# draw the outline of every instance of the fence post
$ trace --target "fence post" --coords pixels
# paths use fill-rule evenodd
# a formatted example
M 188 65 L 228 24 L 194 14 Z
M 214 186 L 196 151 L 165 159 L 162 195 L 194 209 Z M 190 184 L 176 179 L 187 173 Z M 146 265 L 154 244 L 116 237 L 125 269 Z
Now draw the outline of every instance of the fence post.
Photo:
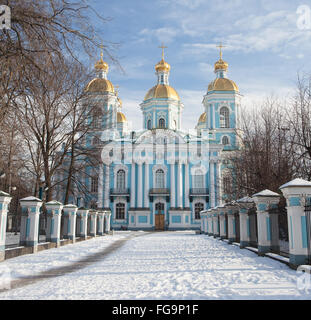
M 77 233 L 78 236 L 85 239 L 87 238 L 87 229 L 88 215 L 89 209 L 81 208 L 80 207 L 77 211 L 77 217 L 79 217 L 79 225 L 76 227 L 78 228 Z
M 244 248 L 250 245 L 250 223 L 248 214 L 248 210 L 254 205 L 254 201 L 252 198 L 248 197 L 244 197 L 240 199 L 236 201 L 236 202 L 239 207 L 240 227 L 240 248 Z
M 236 241 L 236 227 L 235 222 L 234 209 L 235 207 L 231 204 L 230 203 L 227 207 L 228 225 L 227 224 L 228 232 L 228 243 L 230 243 L 230 244 Z
M 97 216 L 98 212 L 95 210 L 91 209 L 90 211 L 89 209 L 90 221 L 90 235 L 94 237 L 96 237 L 97 227 Z
M 33 196 L 20 199 L 20 203 L 22 211 L 21 229 L 20 236 L 20 244 L 29 247 L 33 247 L 33 253 L 37 252 L 38 241 L 39 231 L 39 221 L 40 209 L 43 203 L 43 201 Z
M 212 222 L 212 218 L 211 209 L 208 209 L 207 212 L 207 220 L 208 226 L 207 233 L 209 236 L 213 235 Z
M 276 207 L 279 202 L 280 195 L 267 189 L 253 195 L 252 198 L 254 199 L 257 209 L 257 217 L 258 239 L 258 255 L 263 255 L 271 250 L 272 243 L 271 238 L 271 225 L 272 227 L 270 216 L 268 211 L 270 207 L 271 208 Z
M 218 207 L 218 211 L 219 223 L 220 230 L 219 234 L 221 239 L 224 239 L 226 237 L 225 214 L 225 207 L 222 205 Z
M 220 237 L 219 236 L 219 227 L 218 212 L 218 208 L 216 207 L 214 208 L 213 209 L 213 222 L 214 234 L 214 238 Z
M 47 222 L 46 237 L 46 241 L 53 242 L 51 243 L 55 243 L 58 248 L 60 245 L 60 238 L 61 220 L 63 204 L 57 201 L 51 201 L 47 203 L 46 202 L 47 216 Z
M 104 235 L 104 212 L 102 211 L 98 211 L 98 219 L 97 230 L 97 234 L 101 236 Z
M 0 261 L 3 261 L 5 258 L 5 250 L 6 232 L 7 218 L 8 206 L 11 201 L 11 196 L 7 193 L 0 191 Z
M 64 217 L 65 217 L 64 222 L 64 237 L 65 239 L 69 239 L 73 241 L 73 243 L 75 242 L 76 234 L 76 214 L 78 209 L 76 205 L 70 204 L 68 204 L 63 207 Z
M 308 232 L 310 232 L 306 215 L 305 210 L 306 201 L 310 201 L 311 195 L 311 182 L 301 179 L 295 179 L 279 187 L 286 199 L 288 216 L 289 241 L 290 265 L 295 268 L 300 265 L 308 263 L 309 256 L 310 240 L 308 237 Z
M 109 233 L 110 231 L 110 224 L 111 212 L 109 211 L 105 211 L 105 233 Z

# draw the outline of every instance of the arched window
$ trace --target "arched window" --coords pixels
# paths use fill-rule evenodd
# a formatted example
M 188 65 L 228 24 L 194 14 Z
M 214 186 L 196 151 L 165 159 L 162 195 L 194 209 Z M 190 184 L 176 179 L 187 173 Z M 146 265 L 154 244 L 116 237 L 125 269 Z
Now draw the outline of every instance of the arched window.
M 196 203 L 195 206 L 195 218 L 196 220 L 200 219 L 200 213 L 203 209 L 204 211 L 204 204 L 202 203 Z
M 199 169 L 195 171 L 194 180 L 194 188 L 204 188 L 204 176 L 201 170 Z
M 125 204 L 123 203 L 117 203 L 116 206 L 116 220 L 124 220 L 125 218 Z
M 151 120 L 148 120 L 147 123 L 147 129 L 150 130 L 151 128 Z
M 161 129 L 165 128 L 165 120 L 162 118 L 160 118 L 159 121 L 159 128 L 163 128 Z
M 229 125 L 229 111 L 227 107 L 222 107 L 220 110 L 220 128 L 227 128 L 231 127 Z
M 121 169 L 122 170 L 118 170 L 117 175 L 117 179 L 116 188 L 119 190 L 125 189 L 125 171 Z
M 164 171 L 162 169 L 158 169 L 156 172 L 156 178 L 155 180 L 156 184 L 156 188 L 165 188 L 165 182 Z
M 222 144 L 225 145 L 229 145 L 229 140 L 228 136 L 223 136 L 222 140 Z

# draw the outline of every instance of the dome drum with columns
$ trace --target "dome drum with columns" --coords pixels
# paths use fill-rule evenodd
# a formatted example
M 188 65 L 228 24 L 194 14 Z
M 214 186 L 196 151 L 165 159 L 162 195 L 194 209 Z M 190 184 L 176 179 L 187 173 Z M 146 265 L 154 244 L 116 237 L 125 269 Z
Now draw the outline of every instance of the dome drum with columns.
M 95 135 L 101 142 L 102 164 L 98 167 L 87 167 L 85 172 L 98 171 L 98 179 L 91 181 L 89 176 L 81 174 L 81 178 L 90 189 L 87 195 L 78 191 L 70 200 L 75 204 L 78 197 L 83 199 L 82 205 L 86 207 L 95 202 L 98 208 L 112 211 L 111 224 L 114 229 L 127 228 L 133 230 L 167 230 L 200 229 L 200 211 L 220 205 L 230 197 L 225 187 L 232 176 L 230 165 L 224 165 L 223 159 L 225 154 L 237 148 L 236 131 L 239 127 L 241 95 L 237 86 L 233 81 L 227 78 L 228 63 L 223 61 L 220 49 L 220 58 L 215 64 L 216 78 L 209 85 L 206 93 L 203 98 L 203 111 L 196 110 L 199 117 L 195 133 L 183 132 L 181 120 L 184 106 L 178 93 L 169 83 L 170 65 L 165 61 L 163 44 L 162 47 L 162 59 L 155 66 L 157 83 L 148 90 L 140 106 L 143 120 L 142 130 L 130 131 L 126 115 L 126 103 L 122 107 L 122 101 L 113 85 L 108 79 L 109 66 L 103 59 L 103 52 L 100 59 L 95 65 L 96 76 L 86 87 L 87 97 L 85 102 L 92 106 L 94 101 L 100 101 L 100 126 L 95 129 L 90 128 L 87 141 L 92 141 Z M 63 196 L 60 188 L 56 198 L 62 202 Z

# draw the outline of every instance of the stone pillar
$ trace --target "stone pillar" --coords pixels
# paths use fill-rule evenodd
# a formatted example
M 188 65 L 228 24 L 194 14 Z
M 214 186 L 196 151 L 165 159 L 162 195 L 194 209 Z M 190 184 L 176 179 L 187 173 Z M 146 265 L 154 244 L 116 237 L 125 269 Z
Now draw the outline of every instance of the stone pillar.
M 110 167 L 107 163 L 105 166 L 105 178 L 104 185 L 105 183 L 104 198 L 104 206 L 105 208 L 109 208 L 110 200 L 109 202 L 110 188 Z
M 230 205 L 227 208 L 228 224 L 227 229 L 228 227 L 228 242 L 231 243 L 235 242 L 236 240 L 236 223 L 234 213 L 234 206 Z
M 64 229 L 63 235 L 65 239 L 69 239 L 75 242 L 76 234 L 76 214 L 78 209 L 77 206 L 76 206 L 72 204 L 68 204 L 63 207 L 64 222 L 64 226 L 63 231 Z
M 135 181 L 135 163 L 133 160 L 131 167 L 131 183 L 130 206 L 131 208 L 135 208 L 136 190 L 135 191 L 136 186 Z
M 301 179 L 295 179 L 279 187 L 286 199 L 287 204 L 287 208 L 289 239 L 290 266 L 295 268 L 300 265 L 304 264 L 308 264 L 308 244 L 310 247 L 310 239 L 308 239 L 308 235 L 310 226 L 307 221 L 308 217 L 305 212 L 305 205 L 307 200 L 311 199 L 311 182 Z
M 210 208 L 208 211 L 207 209 L 207 215 L 208 227 L 208 231 L 207 231 L 209 236 L 213 235 L 213 231 L 212 227 L 213 227 L 211 210 Z
M 226 237 L 226 227 L 225 222 L 226 224 L 225 217 L 225 208 L 224 206 L 220 206 L 219 208 L 218 206 L 218 213 L 220 229 L 220 234 L 219 234 L 221 239 L 225 239 Z
M 239 207 L 240 227 L 240 248 L 244 248 L 250 245 L 250 226 L 249 221 L 248 210 L 254 205 L 254 201 L 252 198 L 248 197 L 244 197 L 236 201 L 236 202 Z
M 252 198 L 254 199 L 257 209 L 257 217 L 258 239 L 258 255 L 263 255 L 268 252 L 270 252 L 271 246 L 272 245 L 271 240 L 271 221 L 268 210 L 272 207 L 277 205 L 279 203 L 280 195 L 267 189 L 253 195 Z
M 98 213 L 97 218 L 98 216 L 97 225 L 97 235 L 101 236 L 104 235 L 104 212 L 102 211 L 98 211 Z
M 105 214 L 105 233 L 109 233 L 110 231 L 110 223 L 111 213 L 110 211 L 106 211 Z
M 0 261 L 3 261 L 5 258 L 5 250 L 6 232 L 7 218 L 8 206 L 12 199 L 9 194 L 2 191 L 0 191 Z
M 190 208 L 189 195 L 190 190 L 189 177 L 189 165 L 187 162 L 185 165 L 185 193 L 184 191 L 185 197 L 185 206 L 186 208 Z
M 47 203 L 46 202 L 47 218 L 46 239 L 47 243 L 48 242 L 56 243 L 56 246 L 59 247 L 60 245 L 60 240 L 61 220 L 63 204 L 57 201 L 51 201 Z
M 221 168 L 221 161 L 219 160 L 217 160 L 216 167 L 216 176 L 217 194 L 217 201 L 216 201 L 218 206 L 221 205 L 222 205 L 222 185 Z
M 216 206 L 215 199 L 215 176 L 214 165 L 214 161 L 210 161 L 210 204 L 212 208 Z
M 95 210 L 89 210 L 90 222 L 90 236 L 95 237 L 96 237 L 97 227 L 97 211 Z
M 220 229 L 218 215 L 218 209 L 217 207 L 213 209 L 213 220 L 214 238 L 219 237 L 220 233 Z
M 22 211 L 21 229 L 20 240 L 21 245 L 29 247 L 33 247 L 33 252 L 37 252 L 37 248 L 39 235 L 39 221 L 40 209 L 42 205 L 42 200 L 34 197 L 28 197 L 20 200 L 20 203 Z
M 171 208 L 175 208 L 176 207 L 175 190 L 175 162 L 170 164 L 171 171 L 171 177 L 170 182 L 171 186 L 170 193 L 170 202 Z
M 144 203 L 144 208 L 149 208 L 149 163 L 145 162 L 145 182 Z
M 178 162 L 178 166 L 177 181 L 177 206 L 178 208 L 182 208 L 183 204 L 182 203 L 182 163 L 180 162 Z
M 142 185 L 143 181 L 141 180 L 143 179 L 142 174 L 142 162 L 138 163 L 138 183 L 137 206 L 138 208 L 142 208 L 142 198 L 143 194 Z
M 78 222 L 77 231 L 77 236 L 87 239 L 87 230 L 88 214 L 89 210 L 84 208 L 79 208 L 77 211 Z

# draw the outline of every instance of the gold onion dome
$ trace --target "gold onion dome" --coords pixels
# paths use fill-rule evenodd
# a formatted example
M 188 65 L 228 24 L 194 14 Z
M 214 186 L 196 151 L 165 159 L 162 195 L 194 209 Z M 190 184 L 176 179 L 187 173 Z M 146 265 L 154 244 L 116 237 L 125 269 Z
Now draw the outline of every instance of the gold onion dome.
M 107 73 L 109 68 L 108 64 L 103 60 L 103 52 L 101 52 L 101 59 L 95 63 L 95 68 L 97 71 L 102 70 Z
M 156 64 L 155 68 L 156 72 L 169 72 L 171 67 L 170 66 L 167 62 L 166 63 L 163 57 L 162 60 L 158 63 Z
M 222 59 L 221 57 L 215 64 L 214 67 L 215 65 L 215 72 L 219 70 L 222 70 L 227 71 L 228 69 L 228 63 L 223 60 Z
M 198 123 L 205 123 L 206 121 L 206 112 L 204 112 L 204 114 L 203 112 L 199 118 Z
M 114 93 L 114 87 L 110 81 L 106 79 L 100 78 L 96 78 L 92 80 L 91 80 L 87 86 L 86 89 L 87 92 L 109 92 Z
M 235 82 L 227 78 L 216 78 L 215 80 L 211 82 L 208 86 L 208 91 L 239 91 L 239 89 Z
M 117 123 L 122 123 L 127 122 L 127 120 L 125 116 L 122 112 L 117 112 Z
M 178 94 L 175 89 L 168 85 L 162 84 L 157 84 L 157 85 L 151 88 L 147 93 L 144 99 L 144 100 L 148 100 L 153 98 L 158 99 L 166 99 L 168 98 L 180 101 L 180 98 Z

